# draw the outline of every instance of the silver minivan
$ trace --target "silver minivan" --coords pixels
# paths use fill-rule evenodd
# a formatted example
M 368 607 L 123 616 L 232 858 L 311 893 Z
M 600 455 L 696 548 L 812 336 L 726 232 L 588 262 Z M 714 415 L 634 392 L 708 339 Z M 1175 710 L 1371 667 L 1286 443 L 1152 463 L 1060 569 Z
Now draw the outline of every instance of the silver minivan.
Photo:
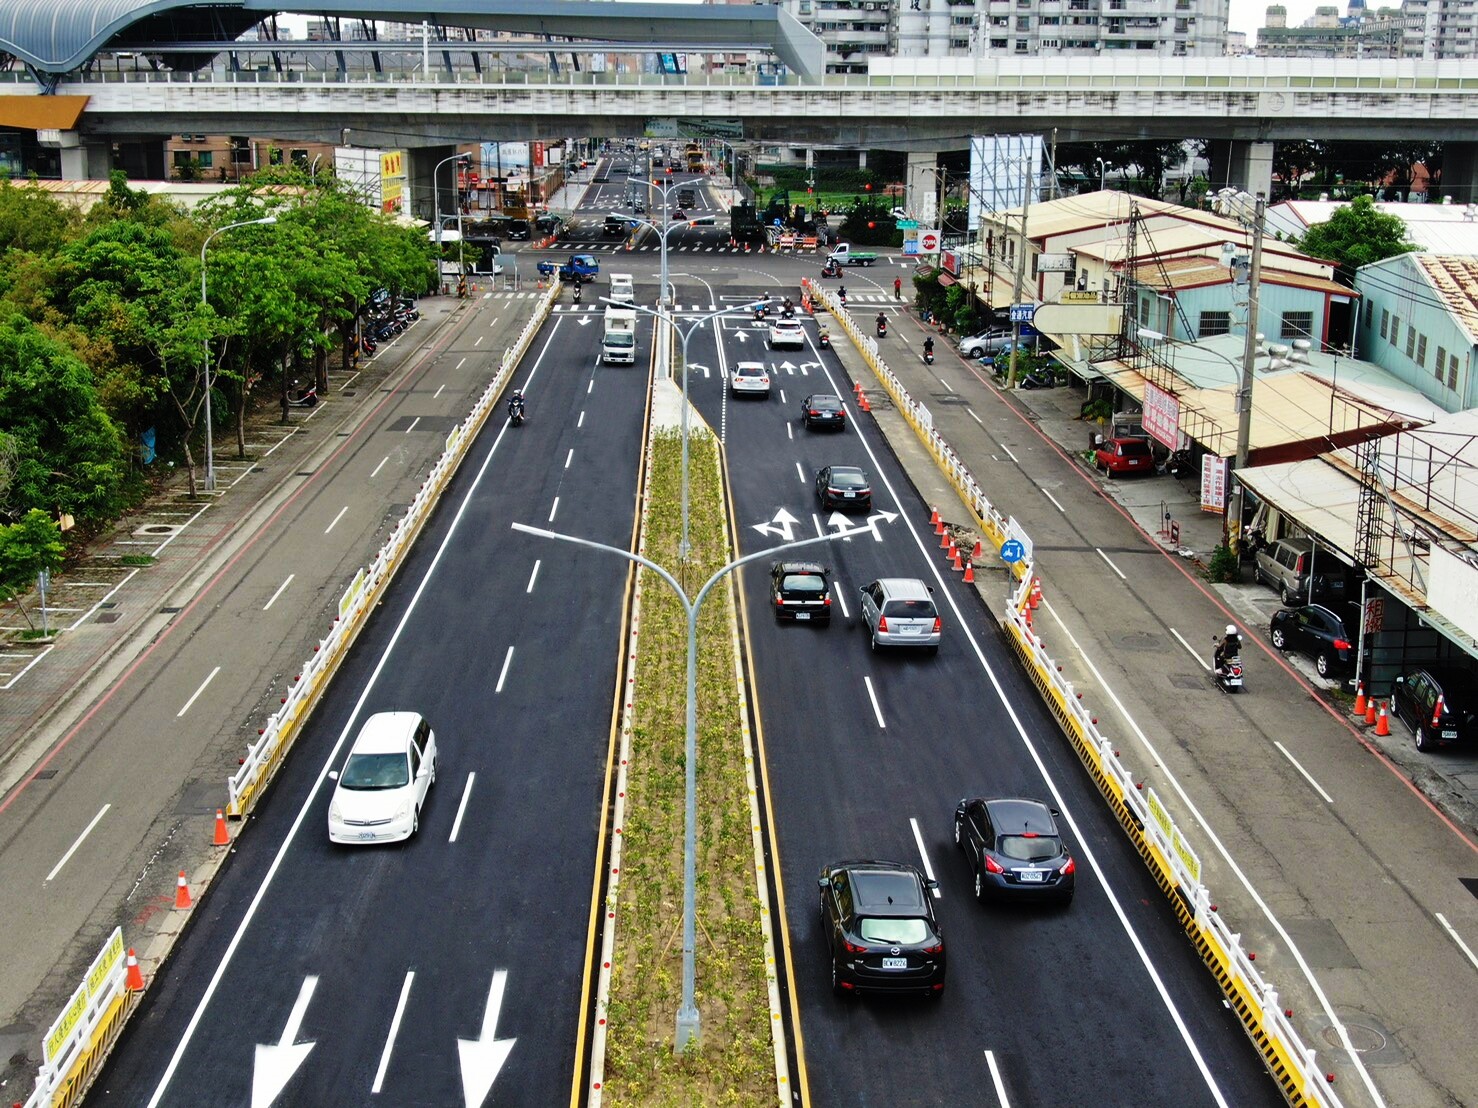
M 942 634 L 942 623 L 932 597 L 932 589 L 919 579 L 882 578 L 860 588 L 862 624 L 869 634 L 872 649 L 887 646 L 923 647 L 931 654 L 937 653 Z
M 1257 580 L 1274 587 L 1286 605 L 1311 602 L 1317 599 L 1341 601 L 1345 595 L 1345 582 L 1342 568 L 1333 554 L 1327 550 L 1317 552 L 1313 541 L 1306 537 L 1286 537 L 1277 540 L 1258 550 L 1255 556 L 1254 573 Z M 1315 572 L 1313 598 L 1309 596 L 1310 571 Z

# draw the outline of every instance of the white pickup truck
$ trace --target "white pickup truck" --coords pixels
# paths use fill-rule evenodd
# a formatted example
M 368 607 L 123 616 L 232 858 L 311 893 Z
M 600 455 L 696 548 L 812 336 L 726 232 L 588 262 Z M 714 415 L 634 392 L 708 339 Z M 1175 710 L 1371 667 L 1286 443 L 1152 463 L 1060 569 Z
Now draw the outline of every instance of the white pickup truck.
M 828 261 L 839 265 L 872 266 L 878 259 L 879 255 L 874 252 L 863 252 L 852 249 L 849 243 L 839 243 L 828 255 Z

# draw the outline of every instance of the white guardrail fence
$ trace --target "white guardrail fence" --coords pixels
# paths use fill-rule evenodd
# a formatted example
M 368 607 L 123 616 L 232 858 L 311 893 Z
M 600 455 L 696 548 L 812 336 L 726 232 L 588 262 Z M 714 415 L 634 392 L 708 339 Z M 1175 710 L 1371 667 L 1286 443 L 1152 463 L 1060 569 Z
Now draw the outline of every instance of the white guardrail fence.
M 249 746 L 240 768 L 228 781 L 228 813 L 234 820 L 247 816 L 261 796 L 331 678 L 495 406 L 499 394 L 525 354 L 561 292 L 557 279 L 539 302 L 515 343 L 504 352 L 498 371 L 465 419 L 448 434 L 445 448 L 401 520 L 369 566 L 358 570 L 341 596 L 332 629 L 316 646 L 281 705 Z M 127 977 L 137 969 L 128 965 L 121 928 L 115 930 L 43 1041 L 43 1059 L 34 1089 L 24 1108 L 64 1108 L 79 1103 L 143 989 L 141 976 L 130 984 Z
M 1207 887 L 1200 881 L 1201 863 L 1177 827 L 1169 809 L 1152 788 L 1136 783 L 1110 740 L 1105 737 L 1032 628 L 1031 613 L 1040 594 L 1029 538 L 1014 520 L 1001 516 L 954 451 L 934 428 L 927 409 L 913 399 L 880 357 L 875 339 L 863 333 L 834 292 L 806 279 L 803 296 L 826 307 L 841 325 L 968 508 L 979 531 L 989 538 L 997 552 L 1008 538 L 1022 542 L 1026 557 L 1008 567 L 1016 581 L 1002 624 L 1022 663 L 1169 901 L 1185 931 L 1214 975 L 1292 1106 L 1340 1108 L 1341 1103 L 1313 1051 L 1303 1041 L 1280 1005 L 1276 988 L 1262 976 L 1234 933 L 1219 915 Z

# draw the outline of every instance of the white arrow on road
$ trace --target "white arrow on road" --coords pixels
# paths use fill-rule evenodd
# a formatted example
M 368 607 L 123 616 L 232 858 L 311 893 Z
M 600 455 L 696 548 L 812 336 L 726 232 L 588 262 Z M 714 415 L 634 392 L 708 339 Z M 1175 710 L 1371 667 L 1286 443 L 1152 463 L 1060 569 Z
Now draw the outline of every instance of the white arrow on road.
M 688 370 L 701 370 L 706 380 L 710 377 L 710 367 L 700 363 L 694 363 L 688 362 Z
M 734 332 L 735 335 L 741 343 L 746 343 L 748 340 L 747 332 L 741 329 Z
M 849 539 L 853 535 L 862 533 L 864 529 L 871 532 L 876 542 L 884 541 L 877 524 L 880 520 L 890 524 L 898 518 L 898 513 L 883 510 L 868 517 L 865 528 L 860 526 L 854 527 L 849 519 L 839 511 L 834 512 L 827 520 L 827 526 L 836 528 L 837 532 Z
M 584 314 L 578 321 L 578 325 L 582 327 L 588 326 L 592 321 L 591 317 L 587 314 Z
M 295 1041 L 318 980 L 316 976 L 305 977 L 278 1044 L 256 1044 L 253 1073 L 252 1108 L 268 1108 L 282 1091 L 316 1044 L 312 1042 L 300 1043 Z
M 752 525 L 755 529 L 763 534 L 779 538 L 786 542 L 793 541 L 793 526 L 800 521 L 782 507 L 777 512 L 770 522 Z
M 787 360 L 779 364 L 779 368 L 783 369 L 789 373 L 793 373 L 796 367 L 794 364 Z
M 506 985 L 507 971 L 494 972 L 479 1037 L 474 1040 L 458 1039 L 465 1108 L 478 1108 L 484 1102 L 517 1039 L 497 1040 L 494 1035 Z

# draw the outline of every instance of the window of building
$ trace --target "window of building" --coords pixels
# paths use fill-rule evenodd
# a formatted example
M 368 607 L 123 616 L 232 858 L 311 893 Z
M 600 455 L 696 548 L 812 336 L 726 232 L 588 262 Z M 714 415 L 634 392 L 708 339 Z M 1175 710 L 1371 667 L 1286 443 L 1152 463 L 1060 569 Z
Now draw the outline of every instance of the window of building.
M 172 152 L 173 164 L 177 167 L 188 167 L 192 159 L 192 155 L 190 151 L 176 150 Z
M 230 137 L 231 161 L 237 164 L 250 163 L 252 159 L 250 139 L 245 137 Z
M 1019 54 L 1026 54 L 1028 51 L 1028 41 L 1023 39 L 1018 39 L 1015 43 L 1015 52 Z
M 1019 32 L 1030 32 L 1030 17 L 1023 16 L 1016 19 L 1016 30 Z
M 1380 330 L 1380 338 L 1384 340 L 1387 338 L 1390 315 L 1389 311 L 1383 308 L 1381 313 Z
M 208 150 L 198 152 L 197 157 L 200 167 L 204 169 L 209 169 L 213 167 L 213 152 Z
M 1280 337 L 1286 339 L 1310 338 L 1312 333 L 1313 319 L 1313 313 L 1304 311 L 1291 311 L 1283 313 L 1281 322 Z
M 1413 358 L 1415 349 L 1417 333 L 1415 332 L 1414 327 L 1408 327 L 1406 340 L 1405 353 L 1407 358 Z
M 1199 317 L 1198 338 L 1203 338 L 1230 333 L 1230 311 L 1202 311 Z
M 1458 357 L 1454 354 L 1449 356 L 1447 385 L 1449 389 L 1456 389 L 1457 385 L 1458 363 Z
M 990 42 L 991 48 L 1003 50 L 1007 48 L 1008 42 L 1006 38 L 992 38 Z
M 1416 359 L 1418 366 L 1424 367 L 1427 343 L 1427 337 L 1424 335 L 1418 335 Z
M 1436 351 L 1435 366 L 1435 375 L 1440 384 L 1442 380 L 1446 371 L 1447 359 L 1447 354 L 1444 348 L 1439 346 Z
M 951 38 L 949 44 L 951 49 L 967 50 L 970 46 L 970 41 L 967 36 L 966 38 Z
M 1399 342 L 1401 323 L 1399 316 L 1391 316 L 1391 325 L 1389 337 L 1389 341 L 1393 347 L 1399 347 Z
M 1367 300 L 1363 306 L 1363 322 L 1366 327 L 1370 326 L 1373 315 L 1373 303 Z

